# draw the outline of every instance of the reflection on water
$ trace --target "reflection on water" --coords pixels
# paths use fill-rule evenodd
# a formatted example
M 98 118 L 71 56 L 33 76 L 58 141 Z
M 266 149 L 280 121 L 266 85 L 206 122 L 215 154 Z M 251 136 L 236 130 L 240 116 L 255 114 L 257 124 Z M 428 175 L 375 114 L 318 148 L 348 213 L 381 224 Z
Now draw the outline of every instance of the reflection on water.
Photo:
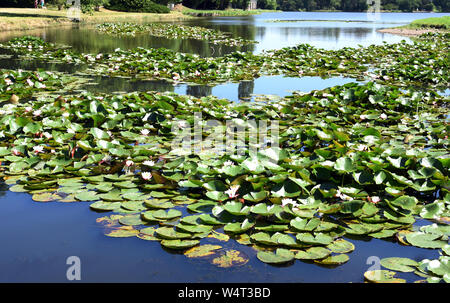
M 55 63 L 38 60 L 21 60 L 13 57 L 13 58 L 6 59 L 0 58 L 0 68 L 5 69 L 19 69 L 35 71 L 40 69 L 48 71 L 53 71 L 67 73 L 75 73 L 84 70 L 86 67 L 83 65 L 67 64 Z
M 380 20 L 369 22 L 366 13 L 318 13 L 296 12 L 284 12 L 282 13 L 265 13 L 260 15 L 239 17 L 204 18 L 199 20 L 192 20 L 180 22 L 180 24 L 196 25 L 232 33 L 232 37 L 240 37 L 251 40 L 255 40 L 259 43 L 255 45 L 249 45 L 239 48 L 221 45 L 215 45 L 202 41 L 190 39 L 178 40 L 151 36 L 144 34 L 133 37 L 116 37 L 96 32 L 93 25 L 82 25 L 64 26 L 26 31 L 8 31 L 0 33 L 0 42 L 16 37 L 26 35 L 38 36 L 50 42 L 60 43 L 73 46 L 77 51 L 88 53 L 110 52 L 117 48 L 128 49 L 139 47 L 168 48 L 179 52 L 196 53 L 202 56 L 221 56 L 237 50 L 259 53 L 264 50 L 277 49 L 302 43 L 308 43 L 314 46 L 329 49 L 335 49 L 345 47 L 356 47 L 360 45 L 380 44 L 384 41 L 392 43 L 398 42 L 404 39 L 409 42 L 409 38 L 376 32 L 379 29 L 403 25 L 417 19 L 430 17 L 429 13 L 380 13 Z M 271 22 L 275 20 L 301 20 L 294 22 Z M 450 15 L 433 13 L 432 16 Z M 346 22 L 350 20 L 362 22 Z
M 300 78 L 277 76 L 264 76 L 252 81 L 243 81 L 239 83 L 225 83 L 214 86 L 181 84 L 174 85 L 163 80 L 151 80 L 146 81 L 142 80 L 133 81 L 119 78 L 101 77 L 96 77 L 88 84 L 81 88 L 93 93 L 120 93 L 136 91 L 158 91 L 162 92 L 169 91 L 184 95 L 191 95 L 197 97 L 213 95 L 219 98 L 228 99 L 232 101 L 248 100 L 253 100 L 256 95 L 276 95 L 282 97 L 289 95 L 294 91 L 308 92 L 312 90 L 318 90 L 333 86 L 340 85 L 355 81 L 354 79 L 342 77 L 334 77 L 325 79 L 318 77 L 304 77 Z

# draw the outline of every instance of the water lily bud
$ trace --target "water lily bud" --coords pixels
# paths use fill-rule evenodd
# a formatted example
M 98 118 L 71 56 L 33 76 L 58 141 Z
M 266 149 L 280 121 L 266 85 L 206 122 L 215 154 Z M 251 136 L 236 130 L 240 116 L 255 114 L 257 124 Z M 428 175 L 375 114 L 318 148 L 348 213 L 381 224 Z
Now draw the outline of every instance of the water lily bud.
M 12 104 L 18 104 L 19 100 L 19 97 L 16 95 L 14 94 L 10 96 L 9 102 Z

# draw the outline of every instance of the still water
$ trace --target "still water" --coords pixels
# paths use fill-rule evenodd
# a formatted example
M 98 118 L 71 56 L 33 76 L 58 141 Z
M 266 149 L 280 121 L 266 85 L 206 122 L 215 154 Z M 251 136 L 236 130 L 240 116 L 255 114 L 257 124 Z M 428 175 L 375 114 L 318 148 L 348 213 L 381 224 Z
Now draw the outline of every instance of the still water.
M 333 268 L 320 266 L 307 262 L 297 261 L 291 266 L 274 267 L 263 263 L 256 259 L 256 252 L 250 248 L 233 241 L 217 243 L 231 249 L 238 249 L 249 258 L 249 262 L 242 266 L 223 269 L 207 262 L 187 258 L 183 255 L 165 251 L 157 242 L 147 241 L 136 238 L 111 238 L 104 236 L 104 229 L 95 219 L 111 213 L 98 213 L 90 210 L 88 203 L 33 202 L 29 194 L 9 192 L 5 183 L 0 184 L 0 282 L 66 282 L 67 258 L 74 255 L 81 259 L 81 282 L 363 282 L 363 273 L 372 265 L 367 262 L 371 255 L 379 258 L 401 256 L 419 261 L 438 257 L 438 251 L 404 246 L 385 240 L 358 238 L 345 238 L 355 244 L 356 250 L 349 254 L 350 260 L 343 265 Z M 248 17 L 210 18 L 199 21 L 185 22 L 230 32 L 235 36 L 255 40 L 259 43 L 239 50 L 255 52 L 305 43 L 328 49 L 334 49 L 343 47 L 397 42 L 407 38 L 377 32 L 377 29 L 402 25 L 414 20 L 442 14 L 382 14 L 379 20 L 370 23 L 365 13 L 267 13 Z M 284 96 L 293 91 L 308 91 L 347 83 L 355 80 L 339 77 L 324 79 L 318 77 L 288 78 L 280 76 L 272 76 L 239 83 L 226 83 L 212 87 L 181 84 L 175 86 L 163 81 L 144 81 L 132 82 L 127 80 L 96 77 L 84 89 L 94 92 L 124 92 L 148 90 L 168 91 L 199 96 L 211 94 L 234 101 L 250 100 L 259 94 Z M 0 41 L 27 34 L 41 37 L 48 41 L 71 45 L 78 51 L 87 53 L 106 52 L 119 48 L 125 49 L 137 47 L 163 47 L 183 52 L 197 53 L 202 56 L 219 56 L 237 50 L 231 47 L 212 46 L 203 41 L 189 40 L 173 40 L 145 36 L 117 38 L 96 33 L 91 26 L 75 26 L 71 27 L 40 29 L 24 32 L 0 32 Z M 0 68 L 19 68 L 30 69 L 43 68 L 74 73 L 80 71 L 81 67 L 14 60 L 0 60 Z M 399 273 L 399 277 L 411 282 L 421 278 L 411 273 Z M 423 219 L 419 224 L 427 223 Z

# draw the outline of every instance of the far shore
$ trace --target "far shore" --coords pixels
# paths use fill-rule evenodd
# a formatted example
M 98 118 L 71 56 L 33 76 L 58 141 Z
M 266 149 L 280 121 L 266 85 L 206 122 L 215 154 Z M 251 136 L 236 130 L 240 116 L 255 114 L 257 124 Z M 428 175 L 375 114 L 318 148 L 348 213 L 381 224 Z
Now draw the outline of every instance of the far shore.
M 42 9 L 26 8 L 0 8 L 0 32 L 8 31 L 29 30 L 39 28 L 70 25 L 74 23 L 67 17 L 67 10 Z M 180 12 L 174 11 L 166 14 L 146 13 L 133 13 L 113 11 L 101 8 L 99 12 L 95 12 L 91 15 L 87 14 L 82 14 L 80 23 L 90 23 L 94 24 L 99 23 L 108 22 L 142 21 L 152 22 L 163 21 L 178 21 L 191 19 L 195 17 L 185 15 Z
M 392 34 L 410 37 L 420 36 L 420 35 L 428 33 L 444 33 L 449 31 L 433 28 L 405 28 L 399 27 L 397 28 L 391 28 L 381 29 L 377 30 L 378 32 Z

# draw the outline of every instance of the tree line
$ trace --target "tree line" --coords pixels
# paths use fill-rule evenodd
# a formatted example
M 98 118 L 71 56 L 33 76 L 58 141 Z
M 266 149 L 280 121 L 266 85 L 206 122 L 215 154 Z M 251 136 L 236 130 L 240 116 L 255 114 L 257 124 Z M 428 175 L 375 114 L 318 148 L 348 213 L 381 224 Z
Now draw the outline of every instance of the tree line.
M 81 0 L 81 4 L 85 7 L 91 7 L 104 5 L 107 7 L 122 7 L 126 9 L 144 10 L 149 7 L 149 3 L 154 3 L 165 6 L 168 2 L 181 3 L 187 7 L 195 9 L 218 9 L 235 8 L 246 9 L 250 0 Z M 258 8 L 265 9 L 276 9 L 286 11 L 315 11 L 319 10 L 338 11 L 366 11 L 369 6 L 368 2 L 374 2 L 377 0 L 258 0 Z M 450 12 L 450 0 L 381 0 L 381 10 L 388 11 L 401 11 L 405 12 L 418 11 L 427 11 Z M 35 0 L 1 0 L 0 7 L 33 7 Z M 76 2 L 73 0 L 47 0 L 46 2 L 52 4 L 63 5 L 68 2 Z
M 294 0 L 277 0 L 277 8 L 284 11 L 298 11 L 296 10 L 307 11 L 326 10 L 335 11 L 366 11 L 369 7 L 368 3 L 374 3 L 376 0 Z M 382 11 L 401 11 L 405 12 L 420 11 L 435 11 L 450 12 L 450 0 L 381 0 L 380 7 Z

